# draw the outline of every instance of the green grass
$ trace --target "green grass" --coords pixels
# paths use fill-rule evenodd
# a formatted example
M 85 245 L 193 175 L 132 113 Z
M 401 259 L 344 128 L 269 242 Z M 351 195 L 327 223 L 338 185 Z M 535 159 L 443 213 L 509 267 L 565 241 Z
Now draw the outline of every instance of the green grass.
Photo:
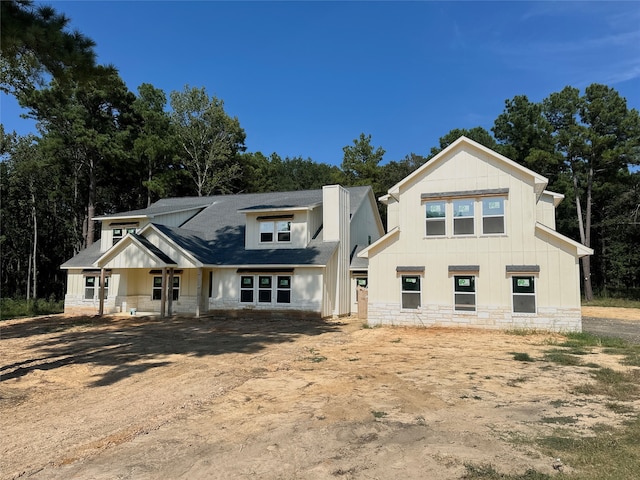
M 532 469 L 528 469 L 522 474 L 516 474 L 512 475 L 499 473 L 492 465 L 477 465 L 465 463 L 466 473 L 461 478 L 464 480 L 548 480 L 552 478 L 551 476 L 536 471 Z
M 583 301 L 582 306 L 614 307 L 629 308 L 640 308 L 640 301 L 636 300 L 632 300 L 620 298 L 598 297 L 591 301 L 587 302 Z
M 542 360 L 566 366 L 582 366 L 582 360 L 574 355 L 558 350 L 546 351 Z
M 513 359 L 517 361 L 528 362 L 532 362 L 536 361 L 527 353 L 519 352 L 508 352 L 513 355 Z
M 631 370 L 627 372 L 616 371 L 610 368 L 600 368 L 592 373 L 593 382 L 577 386 L 574 390 L 575 393 L 590 395 L 605 395 L 613 400 L 622 401 L 629 401 L 637 399 L 640 392 L 640 388 L 638 385 L 640 382 L 640 370 Z
M 388 415 L 386 412 L 382 411 L 371 411 L 372 415 L 377 419 L 386 417 Z
M 62 313 L 64 309 L 64 302 L 51 299 L 35 299 L 28 302 L 24 299 L 1 298 L 0 301 L 0 319 L 3 320 L 22 317 Z

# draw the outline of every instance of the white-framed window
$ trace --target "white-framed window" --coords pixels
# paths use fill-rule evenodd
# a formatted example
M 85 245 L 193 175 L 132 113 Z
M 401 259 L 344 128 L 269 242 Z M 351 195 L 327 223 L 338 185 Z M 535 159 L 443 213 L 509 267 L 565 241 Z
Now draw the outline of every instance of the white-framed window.
M 259 226 L 260 232 L 260 243 L 269 243 L 273 242 L 284 243 L 291 241 L 291 221 L 261 221 Z
M 433 201 L 425 203 L 425 210 L 426 224 L 425 228 L 426 236 L 442 236 L 446 235 L 446 201 Z
M 152 293 L 152 300 L 162 300 L 162 276 L 153 276 Z M 179 299 L 180 285 L 180 277 L 175 275 L 173 277 L 173 284 L 171 287 L 172 300 L 176 301 Z
M 475 199 L 461 199 L 453 201 L 453 235 L 473 235 L 475 231 L 474 226 L 475 217 L 474 215 Z
M 277 286 L 276 303 L 291 303 L 291 276 L 277 276 Z
M 505 222 L 504 197 L 488 197 L 482 199 L 482 224 L 483 234 L 501 234 L 505 233 Z
M 240 278 L 240 303 L 247 303 L 263 303 L 275 303 L 280 304 L 287 303 L 291 303 L 291 281 L 292 277 L 288 275 L 243 275 Z
M 421 305 L 421 279 L 420 275 L 401 275 L 401 297 L 402 303 L 401 305 L 402 309 L 418 309 Z
M 277 241 L 280 242 L 291 242 L 291 221 L 276 221 Z
M 274 222 L 270 221 L 268 222 L 262 221 L 264 222 L 260 222 L 260 243 L 266 243 L 273 242 L 274 236 Z
M 85 300 L 91 300 L 99 296 L 100 276 L 86 276 L 85 279 L 85 289 L 84 296 Z M 105 300 L 108 296 L 109 282 L 109 277 L 105 277 L 104 296 Z
M 245 276 L 241 276 L 240 281 L 240 302 L 245 303 L 254 303 L 254 277 L 251 275 L 247 275 Z
M 112 229 L 112 245 L 114 245 L 120 241 L 124 236 L 127 233 L 135 233 L 136 229 L 135 227 L 129 227 L 127 228 L 116 228 Z
M 513 313 L 536 313 L 535 276 L 512 276 L 512 293 Z
M 472 312 L 476 311 L 476 296 L 475 275 L 454 275 L 454 311 L 468 311 Z

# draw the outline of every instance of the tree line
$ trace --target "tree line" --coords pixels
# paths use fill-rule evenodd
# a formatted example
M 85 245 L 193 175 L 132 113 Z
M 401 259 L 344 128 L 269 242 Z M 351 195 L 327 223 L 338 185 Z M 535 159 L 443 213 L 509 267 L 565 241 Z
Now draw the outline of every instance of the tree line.
M 28 116 L 36 121 L 38 135 L 19 136 L 0 127 L 1 260 L 2 297 L 64 297 L 66 275 L 58 267 L 75 254 L 95 242 L 99 233 L 92 219 L 97 215 L 143 208 L 162 197 L 315 189 L 327 184 L 371 185 L 377 197 L 460 137 L 464 135 L 549 178 L 549 189 L 566 195 L 557 212 L 557 230 L 596 250 L 594 256 L 582 259 L 583 292 L 588 300 L 596 293 L 640 297 L 640 116 L 614 88 L 596 83 L 581 91 L 569 86 L 537 103 L 522 95 L 506 100 L 504 110 L 495 120 L 490 132 L 483 128 L 455 129 L 445 134 L 430 151 L 387 161 L 383 147 L 372 145 L 372 136 L 362 133 L 343 149 L 341 166 L 318 163 L 307 157 L 282 158 L 276 153 L 247 152 L 241 120 L 226 113 L 223 100 L 207 94 L 204 88 L 185 86 L 183 90 L 166 93 L 147 82 L 130 92 L 114 66 L 96 64 L 92 41 L 80 33 L 67 31 L 68 19 L 49 7 L 34 7 L 30 1 L 3 1 L 1 16 L 0 89 L 16 97 Z

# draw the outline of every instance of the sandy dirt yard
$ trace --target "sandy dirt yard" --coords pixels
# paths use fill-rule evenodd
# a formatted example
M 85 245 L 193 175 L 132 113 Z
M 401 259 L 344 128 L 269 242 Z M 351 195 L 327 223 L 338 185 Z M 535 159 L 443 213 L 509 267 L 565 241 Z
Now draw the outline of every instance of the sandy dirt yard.
M 543 361 L 525 362 L 515 361 L 513 352 L 525 352 L 538 361 L 560 336 L 549 334 L 518 335 L 480 330 L 392 328 L 363 328 L 362 321 L 354 318 L 329 321 L 270 318 L 265 319 L 177 318 L 162 321 L 147 317 L 70 318 L 53 316 L 1 322 L 0 330 L 0 478 L 63 479 L 459 479 L 466 472 L 464 464 L 491 464 L 501 473 L 524 473 L 529 467 L 552 475 L 555 455 L 543 454 L 525 440 L 551 433 L 558 425 L 548 419 L 572 418 L 566 427 L 581 435 L 589 435 L 597 424 L 620 425 L 625 417 L 606 408 L 607 399 L 577 395 L 572 388 L 590 381 L 589 368 L 560 366 Z M 615 357 L 595 350 L 587 361 L 622 370 Z

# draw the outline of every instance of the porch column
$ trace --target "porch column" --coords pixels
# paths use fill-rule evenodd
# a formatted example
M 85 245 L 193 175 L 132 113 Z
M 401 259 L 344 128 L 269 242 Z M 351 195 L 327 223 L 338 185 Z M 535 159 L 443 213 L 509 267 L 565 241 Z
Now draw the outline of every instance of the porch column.
M 102 316 L 104 312 L 104 298 L 105 276 L 105 268 L 101 268 L 100 276 L 99 289 L 99 307 L 98 316 Z
M 201 313 L 202 295 L 202 279 L 203 275 L 202 268 L 197 268 L 197 274 L 196 297 L 196 307 L 195 314 L 196 318 L 199 318 Z
M 174 269 L 170 267 L 169 272 L 169 276 L 168 297 L 168 316 L 172 316 L 173 314 L 172 306 L 173 298 L 173 289 Z
M 161 305 L 160 314 L 161 318 L 165 318 L 165 313 L 166 291 L 166 267 L 163 267 L 162 269 L 161 294 Z

